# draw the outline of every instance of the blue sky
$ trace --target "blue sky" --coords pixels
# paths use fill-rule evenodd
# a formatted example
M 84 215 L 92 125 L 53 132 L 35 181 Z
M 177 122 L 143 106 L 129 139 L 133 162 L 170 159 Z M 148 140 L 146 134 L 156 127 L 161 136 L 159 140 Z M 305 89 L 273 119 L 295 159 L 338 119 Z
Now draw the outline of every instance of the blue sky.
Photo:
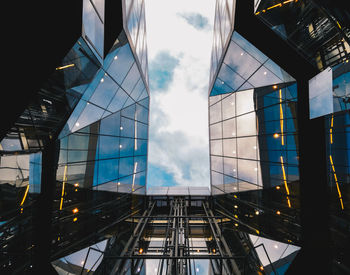
M 151 93 L 150 110 L 150 119 L 148 161 L 148 186 L 210 186 L 209 165 L 208 112 L 208 90 L 210 59 L 213 35 L 213 28 L 215 1 L 209 0 L 181 0 L 177 1 L 165 0 L 149 0 L 145 1 L 149 69 L 150 89 Z

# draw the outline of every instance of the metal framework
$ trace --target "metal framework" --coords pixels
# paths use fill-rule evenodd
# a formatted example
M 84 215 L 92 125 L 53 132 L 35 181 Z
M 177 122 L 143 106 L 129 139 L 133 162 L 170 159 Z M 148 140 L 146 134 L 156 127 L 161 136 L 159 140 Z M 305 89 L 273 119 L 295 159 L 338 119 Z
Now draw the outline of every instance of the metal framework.
M 104 260 L 94 273 L 99 274 L 140 274 L 146 264 L 146 260 L 157 260 L 154 273 L 158 275 L 169 274 L 191 275 L 199 272 L 199 261 L 206 260 L 212 274 L 259 274 L 261 266 L 253 246 L 247 237 L 244 242 L 240 241 L 242 237 L 238 231 L 228 233 L 236 238 L 234 242 L 226 240 L 223 231 L 227 227 L 233 228 L 232 222 L 229 218 L 219 215 L 215 215 L 208 197 L 204 197 L 197 199 L 183 196 L 181 197 L 166 197 L 150 198 L 147 206 L 142 215 L 136 215 L 125 220 L 133 227 L 129 238 L 121 251 L 113 250 L 99 251 L 104 254 Z M 232 246 L 242 246 L 238 248 Z

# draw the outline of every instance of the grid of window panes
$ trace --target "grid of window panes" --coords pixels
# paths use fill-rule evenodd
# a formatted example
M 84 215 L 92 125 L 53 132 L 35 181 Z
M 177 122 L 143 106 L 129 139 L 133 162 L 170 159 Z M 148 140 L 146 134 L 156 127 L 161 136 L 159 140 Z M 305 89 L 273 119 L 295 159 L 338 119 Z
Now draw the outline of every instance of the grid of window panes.
M 229 0 L 217 0 L 216 3 L 214 25 L 214 30 L 213 43 L 211 57 L 210 82 L 213 78 L 217 70 L 218 64 L 219 63 L 225 46 L 228 38 L 232 30 L 234 22 L 235 1 Z
M 210 150 L 212 193 L 245 191 L 278 186 L 281 191 L 287 195 L 286 201 L 291 207 L 291 201 L 288 196 L 293 195 L 295 189 L 291 183 L 296 183 L 299 177 L 297 149 L 296 109 L 297 93 L 295 80 L 271 60 L 236 32 L 234 32 L 225 55 L 209 97 Z
M 211 177 L 214 192 L 234 192 L 252 190 L 267 187 L 279 186 L 287 193 L 292 194 L 292 188 L 284 185 L 297 181 L 299 176 L 297 152 L 296 119 L 296 84 L 292 84 L 276 88 L 270 86 L 258 89 L 251 89 L 228 94 L 210 97 L 210 129 Z
M 85 87 L 77 87 L 77 91 L 82 88 L 84 92 L 80 101 L 69 119 L 60 135 L 60 151 L 59 166 L 56 179 L 61 183 L 61 187 L 67 184 L 79 188 L 118 192 L 145 193 L 148 129 L 148 117 L 149 99 L 148 92 L 139 68 L 129 44 L 126 36 L 123 32 L 118 36 L 118 41 L 106 57 L 103 66 L 97 73 L 92 82 Z M 62 196 L 63 203 L 67 200 Z
M 125 5 L 124 28 L 129 35 L 131 40 L 131 43 L 136 54 L 142 69 L 145 80 L 148 85 L 148 68 L 147 45 L 146 33 L 145 12 L 145 5 L 144 0 L 125 0 Z

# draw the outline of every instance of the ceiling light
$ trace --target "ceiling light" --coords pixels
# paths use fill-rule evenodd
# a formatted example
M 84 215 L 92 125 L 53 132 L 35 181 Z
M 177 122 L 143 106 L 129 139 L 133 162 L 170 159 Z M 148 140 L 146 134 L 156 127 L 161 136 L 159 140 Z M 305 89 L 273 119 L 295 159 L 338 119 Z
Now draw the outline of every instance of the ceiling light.
M 122 145 L 120 143 L 119 148 L 122 148 Z
M 78 127 L 80 125 L 78 121 L 75 125 Z
M 277 133 L 276 132 L 273 136 L 274 138 L 278 138 L 280 135 Z
M 104 78 L 101 78 L 100 82 L 102 82 L 100 83 L 104 82 Z
M 74 208 L 72 211 L 74 214 L 79 212 L 78 208 Z
M 118 58 L 117 54 L 114 58 L 114 60 L 117 60 Z
M 260 213 L 257 209 L 255 212 L 256 215 L 259 215 Z
M 276 189 L 279 190 L 280 188 L 280 186 L 276 186 Z
M 276 211 L 276 214 L 279 215 L 282 213 L 280 211 Z
M 273 89 L 277 89 L 277 85 L 273 85 Z
M 265 70 L 264 75 L 267 75 L 267 72 Z

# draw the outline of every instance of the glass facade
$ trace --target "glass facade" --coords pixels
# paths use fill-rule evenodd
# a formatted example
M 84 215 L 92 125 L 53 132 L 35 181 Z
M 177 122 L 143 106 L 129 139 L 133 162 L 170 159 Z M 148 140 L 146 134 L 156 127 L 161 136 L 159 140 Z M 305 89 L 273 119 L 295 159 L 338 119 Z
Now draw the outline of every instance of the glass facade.
M 211 157 L 211 178 L 213 194 L 254 190 L 279 186 L 284 189 L 287 195 L 291 195 L 291 189 L 288 185 L 299 180 L 298 161 L 296 115 L 297 93 L 295 80 L 236 32 L 234 32 L 216 80 L 211 91 L 209 99 L 210 147 Z M 285 203 L 290 204 L 289 197 Z
M 330 66 L 334 66 L 349 59 L 350 49 L 349 45 L 350 31 L 346 16 L 342 16 L 341 7 L 336 5 L 332 6 L 333 10 L 328 10 L 320 4 L 305 0 L 270 1 L 262 0 L 255 0 L 255 15 L 270 27 L 273 31 L 299 51 L 300 54 L 319 70 L 323 70 Z
M 123 10 L 124 18 L 124 29 L 125 29 L 131 45 L 135 52 L 142 70 L 145 80 L 148 86 L 148 64 L 147 45 L 146 32 L 145 9 L 145 5 L 144 0 L 125 0 L 124 11 Z

